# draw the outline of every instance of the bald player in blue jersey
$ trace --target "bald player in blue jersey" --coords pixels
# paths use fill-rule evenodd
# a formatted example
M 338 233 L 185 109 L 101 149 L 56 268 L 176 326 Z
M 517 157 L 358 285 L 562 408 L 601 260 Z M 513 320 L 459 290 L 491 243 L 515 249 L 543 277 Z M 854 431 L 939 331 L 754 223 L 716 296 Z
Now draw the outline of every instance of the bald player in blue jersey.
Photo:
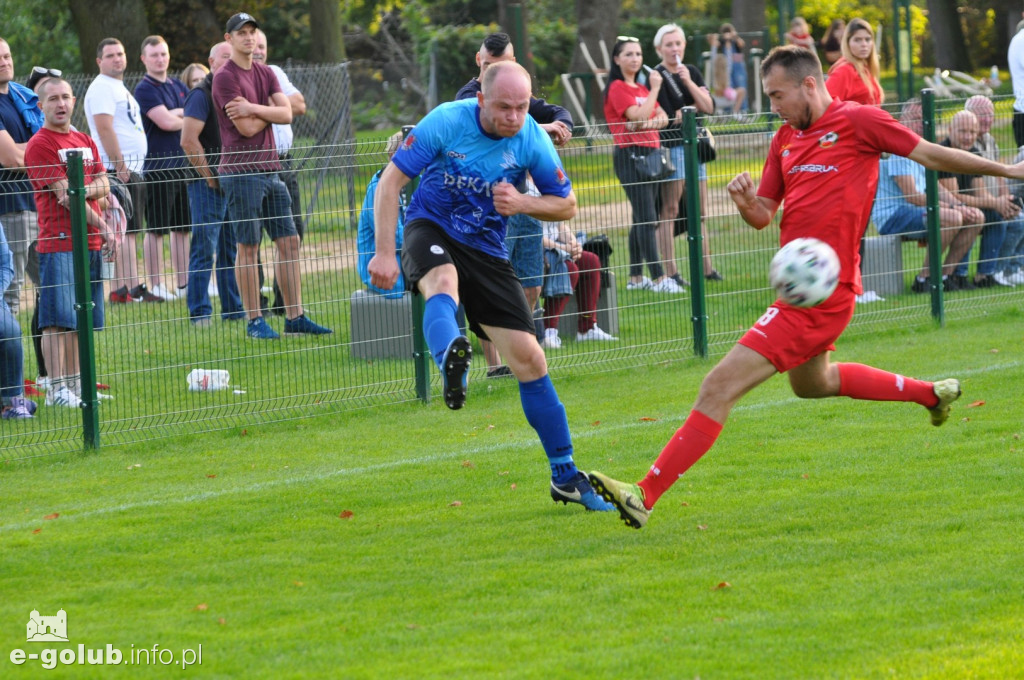
M 454 410 L 464 406 L 471 349 L 468 338 L 461 334 L 455 315 L 461 301 L 473 332 L 494 343 L 518 380 L 522 406 L 528 422 L 537 432 L 551 466 L 551 497 L 556 501 L 580 503 L 590 510 L 610 511 L 613 507 L 598 496 L 573 461 L 573 447 L 565 412 L 549 377 L 544 353 L 536 339 L 532 312 L 508 259 L 504 238 L 508 216 L 524 213 L 545 221 L 564 221 L 576 215 L 576 198 L 549 136 L 528 114 L 531 92 L 529 74 L 514 61 L 491 65 L 483 76 L 478 97 L 444 104 L 434 109 L 413 129 L 379 178 L 374 209 L 376 253 L 368 266 L 373 286 L 390 289 L 400 273 L 394 252 L 399 191 L 419 174 L 421 180 L 409 203 L 401 258 L 406 279 L 425 299 L 423 327 L 428 347 L 443 376 L 445 405 Z M 515 187 L 529 171 L 541 195 L 521 194 Z

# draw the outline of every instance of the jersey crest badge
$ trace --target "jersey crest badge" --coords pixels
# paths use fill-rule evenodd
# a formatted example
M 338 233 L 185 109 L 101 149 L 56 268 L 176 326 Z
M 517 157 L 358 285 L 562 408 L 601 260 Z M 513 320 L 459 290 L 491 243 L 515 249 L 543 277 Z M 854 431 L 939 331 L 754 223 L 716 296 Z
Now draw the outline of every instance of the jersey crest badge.
M 839 136 L 836 132 L 832 131 L 822 136 L 818 141 L 819 147 L 825 149 L 833 147 L 839 141 Z

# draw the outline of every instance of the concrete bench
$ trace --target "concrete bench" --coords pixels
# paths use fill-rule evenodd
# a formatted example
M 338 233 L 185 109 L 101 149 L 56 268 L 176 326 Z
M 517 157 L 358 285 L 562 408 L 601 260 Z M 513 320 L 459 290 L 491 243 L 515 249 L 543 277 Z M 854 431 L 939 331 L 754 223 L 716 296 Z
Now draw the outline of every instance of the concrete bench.
M 614 336 L 618 336 L 619 326 L 617 298 L 617 291 L 614 272 L 606 271 L 608 286 L 601 289 L 597 305 L 597 326 Z M 559 322 L 558 328 L 560 337 L 575 338 L 577 330 L 577 319 L 578 309 L 575 295 L 571 295 Z
M 888 295 L 899 295 L 905 292 L 901 237 L 897 235 L 877 236 L 863 238 L 863 258 L 861 262 L 861 269 L 864 291 L 872 290 L 883 296 Z
M 389 299 L 367 290 L 356 290 L 351 297 L 351 346 L 353 356 L 360 359 L 413 358 L 412 324 L 412 293 L 406 292 L 401 298 Z

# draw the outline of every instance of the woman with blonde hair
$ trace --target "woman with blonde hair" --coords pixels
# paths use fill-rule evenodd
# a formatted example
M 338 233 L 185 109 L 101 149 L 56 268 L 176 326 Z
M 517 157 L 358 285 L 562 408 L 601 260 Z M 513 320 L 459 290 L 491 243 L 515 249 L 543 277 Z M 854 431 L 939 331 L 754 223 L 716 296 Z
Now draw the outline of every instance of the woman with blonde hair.
M 844 101 L 852 101 L 867 105 L 881 105 L 884 101 L 884 93 L 879 81 L 880 68 L 878 56 L 875 47 L 874 33 L 869 23 L 863 19 L 857 18 L 850 21 L 846 28 L 841 45 L 842 57 L 829 69 L 826 87 L 832 97 Z
M 197 62 L 189 64 L 182 72 L 180 79 L 189 89 L 193 89 L 204 80 L 210 70 L 203 64 Z

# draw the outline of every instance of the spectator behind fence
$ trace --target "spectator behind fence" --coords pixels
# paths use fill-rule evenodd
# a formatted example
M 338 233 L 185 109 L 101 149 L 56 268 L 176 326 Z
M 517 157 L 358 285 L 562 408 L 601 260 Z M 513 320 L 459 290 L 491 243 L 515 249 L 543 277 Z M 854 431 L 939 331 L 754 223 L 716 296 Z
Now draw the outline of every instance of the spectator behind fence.
M 686 47 L 686 39 L 682 28 L 675 24 L 666 24 L 659 29 L 654 38 L 654 46 L 662 61 L 656 68 L 663 77 L 663 83 L 658 95 L 658 103 L 666 113 L 670 123 L 660 131 L 660 144 L 670 150 L 675 172 L 661 184 L 659 224 L 657 232 L 657 244 L 667 276 L 683 287 L 688 284 L 679 273 L 675 255 L 675 224 L 678 217 L 680 200 L 685 190 L 685 162 L 682 135 L 682 108 L 694 105 L 699 113 L 713 114 L 715 105 L 698 68 L 682 62 Z M 700 162 L 698 175 L 701 206 L 704 267 L 705 277 L 711 280 L 722 280 L 722 276 L 712 267 L 710 248 L 703 222 L 708 200 L 706 166 Z
M 30 246 L 38 237 L 38 224 L 31 186 L 25 173 L 24 152 L 25 145 L 42 124 L 43 118 L 38 105 L 38 98 L 32 90 L 14 81 L 14 63 L 9 44 L 0 37 L 0 167 L 0 224 L 12 256 L 13 278 L 1 293 L 11 313 L 18 314 Z
M 573 446 L 566 414 L 548 374 L 546 358 L 536 338 L 533 314 L 508 259 L 504 239 L 507 216 L 525 211 L 542 220 L 564 220 L 576 215 L 576 198 L 552 141 L 527 113 L 531 91 L 529 74 L 520 65 L 508 62 L 491 65 L 484 74 L 478 99 L 443 103 L 418 122 L 380 177 L 375 203 L 376 253 L 369 265 L 373 283 L 384 290 L 393 288 L 399 272 L 394 249 L 399 193 L 414 177 L 423 174 L 409 205 L 401 263 L 409 284 L 424 297 L 423 330 L 429 350 L 442 375 L 444 403 L 452 410 L 464 406 L 472 350 L 456 319 L 460 300 L 476 335 L 493 340 L 519 382 L 520 401 L 527 420 L 539 436 L 551 470 L 550 495 L 554 501 L 579 503 L 592 510 L 611 510 L 611 506 L 598 498 L 573 460 Z M 542 195 L 536 198 L 519 192 L 514 186 L 530 171 Z
M 785 35 L 786 43 L 814 51 L 816 46 L 816 42 L 810 33 L 810 29 L 804 17 L 800 16 L 796 16 L 791 20 L 789 30 Z
M 143 301 L 153 303 L 164 302 L 163 298 L 156 296 L 141 282 L 138 270 L 136 235 L 142 229 L 145 192 L 142 174 L 148 146 L 139 104 L 123 83 L 127 62 L 123 44 L 115 38 L 105 38 L 98 44 L 96 60 L 100 71 L 87 90 L 84 105 L 92 137 L 99 150 L 101 160 L 109 172 L 129 186 L 135 208 L 123 246 L 117 252 L 115 286 L 120 286 L 110 292 L 110 302 L 118 304 Z
M 841 44 L 842 57 L 829 69 L 826 81 L 826 87 L 833 98 L 843 101 L 852 101 L 866 105 L 881 105 L 884 101 L 884 94 L 879 79 L 880 70 L 878 56 L 875 48 L 874 33 L 870 25 L 863 19 L 857 18 L 850 21 L 845 30 Z
M 0 410 L 1 419 L 23 419 L 32 418 L 37 406 L 35 402 L 26 398 L 24 393 L 22 333 L 16 318 L 8 306 L 4 298 L 0 295 Z M 7 291 L 14 279 L 13 257 L 2 229 L 0 229 L 0 292 Z
M 1016 244 L 1010 243 L 1008 238 L 1000 252 L 1001 259 L 1006 257 L 1004 271 L 1007 281 L 1016 285 L 1024 285 L 1024 237 Z M 1008 181 L 1012 193 L 1019 205 L 1024 206 L 1024 182 L 1015 180 Z M 1022 148 L 1014 159 L 1014 163 L 1024 162 L 1024 148 Z
M 1010 279 L 1017 268 L 1012 264 L 1013 259 L 1024 250 L 1024 214 L 1019 209 L 1011 217 L 1003 219 L 1005 229 L 995 269 L 992 273 L 993 279 L 998 285 L 1017 285 L 1017 281 Z M 985 95 L 974 95 L 966 100 L 965 109 L 975 114 L 978 121 L 979 132 L 976 145 L 981 155 L 989 160 L 1000 161 L 1000 149 L 991 129 L 995 119 L 994 103 Z M 1024 204 L 1012 195 L 1009 184 L 1004 178 L 987 176 L 982 176 L 985 189 L 994 197 L 1002 198 L 1009 196 L 1019 208 Z M 984 251 L 984 231 L 982 245 Z
M 272 127 L 281 167 L 278 175 L 287 188 L 292 202 L 292 216 L 300 243 L 304 239 L 305 225 L 301 205 L 301 195 L 298 180 L 298 175 L 290 153 L 294 143 L 294 132 L 291 124 L 282 124 L 274 123 Z M 253 61 L 266 65 L 272 70 L 277 77 L 279 84 L 291 107 L 293 119 L 306 114 L 306 104 L 304 95 L 291 81 L 280 66 L 268 64 L 268 50 L 266 34 L 258 29 L 256 35 L 256 45 L 253 51 Z M 285 312 L 284 300 L 279 283 L 275 277 L 273 284 L 274 299 L 270 307 L 270 312 L 282 316 Z M 261 263 L 260 274 L 260 285 L 261 291 L 263 286 L 263 271 Z
M 830 66 L 840 59 L 842 55 L 842 38 L 845 31 L 845 20 L 838 18 L 833 20 L 823 36 L 819 44 L 823 54 L 825 63 Z
M 894 235 L 906 239 L 924 241 L 928 238 L 927 219 L 926 175 L 924 166 L 908 158 L 894 155 L 880 160 L 878 186 L 870 217 L 881 235 Z M 942 279 L 945 290 L 954 290 L 953 274 L 955 266 L 970 249 L 980 230 L 984 218 L 980 210 L 964 205 L 960 199 L 944 187 L 939 186 L 940 253 L 948 252 L 942 268 Z M 920 136 L 923 132 L 922 109 L 919 100 L 910 100 L 903 104 L 899 120 L 901 124 Z M 930 293 L 928 254 L 926 249 L 923 266 L 912 284 L 912 290 L 917 293 Z
M 748 78 L 743 51 L 745 43 L 731 23 L 724 23 L 720 28 L 719 33 L 708 36 L 711 46 L 712 60 L 717 53 L 724 54 L 729 65 L 729 78 L 728 87 L 732 88 L 735 93 L 734 108 L 734 115 L 739 115 L 748 109 L 747 96 Z
M 181 74 L 180 79 L 190 90 L 202 83 L 205 78 L 210 72 L 206 65 L 196 62 L 186 65 Z
M 1015 143 L 1018 148 L 1024 146 L 1024 19 L 1017 24 L 1015 34 L 1008 45 L 1007 57 L 1014 97 L 1012 125 Z
M 81 152 L 83 158 L 89 258 L 94 328 L 100 331 L 104 324 L 103 286 L 100 276 L 101 250 L 111 255 L 116 249 L 115 237 L 101 216 L 98 200 L 108 195 L 109 183 L 96 145 L 87 135 L 71 129 L 71 118 L 75 102 L 70 84 L 60 78 L 49 78 L 39 87 L 45 124 L 28 142 L 25 156 L 29 177 L 36 192 L 35 199 L 40 219 L 40 230 L 37 248 L 40 262 L 40 325 L 43 330 L 43 349 L 50 382 L 46 406 L 81 407 L 81 399 L 76 305 L 67 172 L 68 153 L 73 150 Z
M 542 234 L 543 228 L 538 220 L 526 214 L 519 214 L 510 217 L 507 224 L 506 239 L 510 262 L 522 284 L 531 309 L 536 309 L 540 295 L 543 276 Z M 480 82 L 488 67 L 492 64 L 515 60 L 514 48 L 508 34 L 500 32 L 489 34 L 484 40 L 475 56 L 480 72 L 458 91 L 456 100 L 475 98 L 480 91 Z M 562 147 L 572 138 L 573 120 L 567 109 L 531 95 L 528 113 L 549 135 L 556 146 Z M 481 344 L 487 363 L 488 377 L 498 377 L 511 374 L 507 366 L 501 364 L 500 357 L 489 341 L 483 339 Z M 527 177 L 520 190 L 525 192 L 536 191 L 531 179 Z
M 237 13 L 227 20 L 225 38 L 232 46 L 231 59 L 214 74 L 212 93 L 221 133 L 223 153 L 219 166 L 220 183 L 227 200 L 228 221 L 232 224 L 238 245 L 236 257 L 236 277 L 249 322 L 246 330 L 248 337 L 255 339 L 279 339 L 280 335 L 265 322 L 260 302 L 257 255 L 264 229 L 276 246 L 275 278 L 280 283 L 285 300 L 286 318 L 283 331 L 289 335 L 324 335 L 334 331 L 315 323 L 306 316 L 302 304 L 299 255 L 300 243 L 292 216 L 291 200 L 287 188 L 277 175 L 281 167 L 271 125 L 291 123 L 291 104 L 282 91 L 276 76 L 267 66 L 253 61 L 258 23 L 248 13 Z
M 984 176 L 976 174 L 939 171 L 939 182 L 968 206 L 979 208 L 984 214 L 984 226 L 981 232 L 979 255 L 973 280 L 968 275 L 968 252 L 957 266 L 954 280 L 957 288 L 969 290 L 976 287 L 1009 286 L 998 266 L 1000 252 L 1006 231 L 1006 221 L 1016 218 L 1020 212 L 1020 207 L 1009 193 L 999 196 L 993 195 L 986 189 Z M 983 156 L 976 144 L 979 130 L 977 117 L 970 111 L 962 110 L 953 115 L 949 135 L 941 144 Z
M 220 300 L 222 320 L 238 320 L 246 318 L 235 275 L 236 242 L 232 226 L 226 222 L 227 205 L 215 171 L 221 150 L 221 137 L 211 93 L 213 74 L 231 59 L 231 46 L 225 41 L 212 46 L 209 57 L 210 70 L 201 83 L 189 92 L 186 98 L 180 144 L 188 159 L 196 176 L 187 186 L 192 226 L 192 233 L 187 292 L 187 305 L 191 323 L 199 327 L 210 326 L 213 311 L 209 281 L 216 266 L 216 289 Z
M 369 263 L 376 251 L 375 242 L 375 219 L 374 204 L 377 186 L 384 168 L 375 172 L 367 186 L 360 212 L 357 235 L 358 267 L 360 278 L 369 290 L 392 299 L 402 297 L 406 289 L 404 277 L 401 268 L 401 252 L 405 223 L 405 205 L 404 192 L 400 193 L 395 242 L 396 260 L 399 266 L 399 273 L 394 286 L 388 289 L 381 288 L 373 284 L 368 268 Z M 387 139 L 386 150 L 389 161 L 402 143 L 403 134 L 400 130 Z
M 632 223 L 629 233 L 629 280 L 627 290 L 647 289 L 663 293 L 680 293 L 685 291 L 673 280 L 665 276 L 658 252 L 656 236 L 658 221 L 656 206 L 659 183 L 643 179 L 638 173 L 634 157 L 646 156 L 660 148 L 659 130 L 668 124 L 667 115 L 657 102 L 663 79 L 661 73 L 655 70 L 650 73 L 650 91 L 636 80 L 643 63 L 642 51 L 637 38 L 620 36 L 613 48 L 609 82 L 604 93 L 604 115 L 616 144 L 613 153 L 613 167 L 632 207 Z M 644 262 L 650 273 L 650 278 L 643 275 Z
M 577 305 L 577 342 L 596 341 L 614 341 L 619 340 L 597 326 L 597 305 L 600 293 L 601 279 L 600 272 L 601 264 L 597 255 L 583 249 L 565 222 L 544 222 L 545 274 L 543 290 L 544 298 L 544 319 L 545 335 L 541 343 L 544 348 L 556 349 L 562 347 L 558 331 L 559 320 L 571 296 L 575 293 Z
M 147 72 L 135 87 L 134 95 L 139 104 L 147 139 L 147 153 L 143 172 L 146 185 L 146 228 L 143 247 L 150 292 L 168 302 L 186 295 L 191 221 L 184 176 L 188 163 L 180 144 L 185 99 L 189 88 L 177 79 L 168 75 L 170 58 L 169 47 L 162 35 L 150 35 L 143 40 L 140 57 Z M 172 268 L 176 276 L 176 288 L 163 286 L 163 237 L 169 233 Z

